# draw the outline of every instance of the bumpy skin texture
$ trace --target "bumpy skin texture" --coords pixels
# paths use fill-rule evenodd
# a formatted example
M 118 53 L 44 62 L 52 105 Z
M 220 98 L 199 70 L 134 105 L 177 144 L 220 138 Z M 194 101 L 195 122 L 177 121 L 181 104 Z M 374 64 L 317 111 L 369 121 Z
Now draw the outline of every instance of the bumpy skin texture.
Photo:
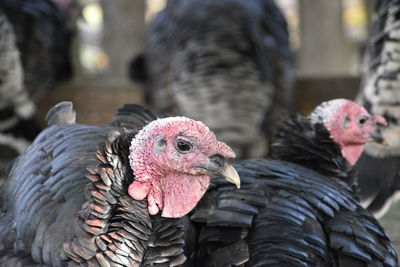
M 384 116 L 388 122 L 389 126 L 382 130 L 382 133 L 389 144 L 387 147 L 371 144 L 367 146 L 366 151 L 358 162 L 356 167 L 359 173 L 359 182 L 361 190 L 361 199 L 364 206 L 368 208 L 375 216 L 380 217 L 384 215 L 391 205 L 398 197 L 400 189 L 400 114 L 399 103 L 400 103 L 399 84 L 400 78 L 399 74 L 400 66 L 399 62 L 400 28 L 399 24 L 400 4 L 399 0 L 385 0 L 376 2 L 374 13 L 373 29 L 366 54 L 364 65 L 364 70 L 363 81 L 357 99 L 369 111 L 378 115 Z
M 348 161 L 350 165 L 354 165 L 362 153 L 368 141 L 373 140 L 377 140 L 382 141 L 380 136 L 378 139 L 378 134 L 377 127 L 388 125 L 386 121 L 382 116 L 372 116 L 362 107 L 354 102 L 346 99 L 336 99 L 324 102 L 317 106 L 313 112 L 309 116 L 313 124 L 314 123 L 322 123 L 329 132 L 329 136 L 340 148 L 342 156 Z
M 41 133 L 27 151 L 14 162 L 6 181 L 0 190 L 0 265 L 12 266 L 23 265 L 75 266 L 80 264 L 98 266 L 174 266 L 183 264 L 185 260 L 183 236 L 193 236 L 182 219 L 165 218 L 158 214 L 151 216 L 148 212 L 148 199 L 137 200 L 128 195 L 128 187 L 136 179 L 129 165 L 130 143 L 141 128 L 156 118 L 148 111 L 138 105 L 127 105 L 120 109 L 110 125 L 101 127 L 75 124 L 74 119 L 75 115 L 70 103 L 62 103 L 49 112 L 47 119 L 51 126 Z M 187 249 L 188 255 L 194 254 Z
M 234 158 L 235 154 L 229 146 L 217 140 L 214 134 L 203 123 L 182 117 L 170 117 L 153 121 L 140 131 L 132 141 L 130 148 L 130 165 L 135 174 L 135 181 L 128 187 L 128 192 L 134 199 L 141 200 L 147 196 L 149 207 L 149 212 L 152 216 L 162 210 L 162 217 L 181 217 L 193 209 L 208 188 L 211 174 L 203 173 L 203 169 L 199 169 L 196 165 L 207 165 L 210 161 L 210 156 L 218 155 L 224 158 Z M 176 148 L 176 142 L 191 142 L 190 151 L 180 154 Z M 148 138 L 150 136 L 156 138 Z
M 291 103 L 293 74 L 286 22 L 278 8 L 272 0 L 222 0 L 218 1 L 208 0 L 176 0 L 168 2 L 166 8 L 159 13 L 151 24 L 147 40 L 147 51 L 144 57 L 140 57 L 132 66 L 140 76 L 147 75 L 146 90 L 148 104 L 160 114 L 171 114 L 184 115 L 204 122 L 223 141 L 230 145 L 240 158 L 265 155 L 268 147 L 268 138 L 275 132 L 275 123 L 286 116 Z M 144 64 L 145 71 L 139 69 Z
M 343 156 L 339 145 L 331 138 L 331 134 L 325 126 L 323 120 L 294 116 L 281 124 L 276 140 L 272 147 L 273 157 L 279 160 L 269 160 L 253 159 L 245 161 L 235 166 L 241 178 L 242 186 L 237 190 L 220 179 L 215 180 L 206 195 L 199 204 L 191 218 L 196 222 L 199 229 L 199 240 L 197 258 L 198 266 L 264 266 L 398 266 L 396 253 L 389 239 L 375 218 L 358 204 L 356 177 L 351 165 Z

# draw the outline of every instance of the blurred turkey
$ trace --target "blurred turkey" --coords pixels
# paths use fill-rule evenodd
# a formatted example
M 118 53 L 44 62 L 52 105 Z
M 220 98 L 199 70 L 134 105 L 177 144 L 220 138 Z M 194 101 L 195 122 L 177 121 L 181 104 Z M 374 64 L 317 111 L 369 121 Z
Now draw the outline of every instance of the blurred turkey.
M 275 122 L 282 120 L 286 115 L 291 103 L 293 73 L 286 21 L 273 0 L 175 0 L 167 2 L 165 9 L 160 12 L 151 23 L 148 35 L 145 56 L 139 56 L 130 64 L 131 77 L 135 80 L 145 80 L 147 103 L 160 114 L 182 114 L 203 121 L 225 142 L 231 146 L 240 158 L 252 156 L 264 156 L 268 148 L 268 138 L 275 132 Z
M 363 205 L 376 216 L 380 217 L 386 212 L 397 197 L 400 187 L 400 87 L 399 83 L 400 79 L 400 2 L 392 0 L 386 1 L 377 1 L 375 8 L 373 29 L 366 57 L 364 74 L 362 86 L 358 96 L 358 101 L 363 105 L 372 113 L 385 117 L 389 126 L 382 130 L 382 134 L 390 146 L 385 146 L 374 144 L 367 145 L 365 152 L 357 164 L 356 168 L 359 173 L 359 183 L 361 190 L 361 200 Z
M 0 180 L 3 174 L 2 171 L 10 159 L 15 157 L 24 151 L 29 144 L 29 140 L 32 140 L 38 134 L 38 129 L 31 118 L 35 111 L 35 107 L 23 85 L 23 71 L 20 59 L 20 53 L 16 45 L 16 38 L 11 24 L 0 8 L 0 101 Z
M 278 160 L 253 159 L 247 160 L 235 166 L 241 178 L 241 189 L 236 189 L 222 180 L 216 179 L 191 216 L 200 230 L 197 256 L 198 266 L 369 266 L 397 266 L 397 255 L 389 239 L 375 218 L 358 203 L 353 186 L 354 174 L 351 166 L 360 155 L 367 139 L 375 134 L 375 124 L 386 123 L 382 117 L 370 116 L 363 108 L 348 100 L 339 99 L 322 104 L 308 117 L 295 116 L 286 121 L 278 131 L 278 137 L 273 146 L 273 152 Z
M 56 81 L 70 78 L 72 74 L 69 57 L 70 53 L 71 29 L 62 13 L 52 1 L 48 0 L 33 1 L 25 0 L 5 0 L 0 2 L 1 28 L 1 66 L 2 70 L 0 74 L 2 83 L 0 87 L 1 96 L 0 100 L 1 132 L 10 134 L 14 138 L 22 138 L 26 141 L 32 141 L 40 130 L 40 126 L 35 119 L 36 110 L 35 101 L 53 87 Z
M 216 140 L 215 136 L 203 123 L 182 117 L 156 119 L 152 113 L 140 106 L 127 104 L 119 110 L 110 124 L 105 126 L 94 126 L 75 124 L 75 113 L 70 102 L 62 102 L 49 111 L 47 119 L 50 126 L 41 133 L 32 144 L 13 164 L 4 185 L 0 189 L 0 266 L 44 266 L 75 266 L 79 265 L 100 266 L 175 266 L 185 261 L 183 250 L 184 220 L 180 218 L 189 212 L 197 203 L 207 189 L 211 174 L 220 174 L 238 185 L 240 181 L 236 171 L 224 160 L 236 156 L 226 144 Z
M 21 54 L 21 59 L 24 71 L 24 81 L 26 89 L 33 99 L 37 99 L 54 86 L 55 82 L 71 78 L 72 74 L 72 70 L 70 58 L 70 51 L 73 32 L 73 25 L 69 19 L 52 0 L 3 0 L 0 5 L 11 22 L 14 28 L 17 38 L 17 44 Z M 64 12 L 69 12 L 66 8 Z
M 52 88 L 57 81 L 70 78 L 72 74 L 70 60 L 70 49 L 72 33 L 72 25 L 52 1 L 48 0 L 2 0 L 0 4 L 0 71 L 0 148 L 2 152 L 0 158 L 0 165 L 7 164 L 10 159 L 23 152 L 40 131 L 41 126 L 36 117 L 36 107 L 35 102 Z M 0 178 L 4 167 L 0 166 Z

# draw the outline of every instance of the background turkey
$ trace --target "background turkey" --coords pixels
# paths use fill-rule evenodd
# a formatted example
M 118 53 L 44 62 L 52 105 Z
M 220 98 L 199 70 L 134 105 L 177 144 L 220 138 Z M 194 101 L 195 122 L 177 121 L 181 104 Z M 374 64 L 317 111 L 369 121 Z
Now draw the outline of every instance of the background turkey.
M 32 98 L 36 99 L 40 97 L 53 87 L 55 82 L 71 78 L 72 74 L 71 57 L 70 51 L 73 32 L 73 25 L 69 19 L 52 0 L 3 0 L 0 5 L 11 22 L 16 33 L 18 49 L 20 50 L 22 63 L 24 70 L 24 81 L 26 89 Z
M 374 26 L 366 56 L 363 84 L 358 97 L 359 102 L 363 105 L 372 113 L 384 116 L 389 125 L 381 131 L 390 146 L 385 146 L 374 144 L 367 145 L 365 153 L 358 162 L 356 167 L 359 173 L 359 182 L 361 190 L 361 198 L 363 205 L 367 207 L 375 216 L 380 217 L 385 213 L 396 198 L 397 193 L 400 189 L 400 110 L 399 106 L 400 100 L 399 88 L 400 70 L 399 52 L 400 42 L 400 24 L 399 26 L 400 5 L 399 1 L 387 0 L 389 1 L 377 1 L 375 9 L 375 15 Z
M 0 148 L 2 152 L 0 156 L 0 179 L 3 174 L 3 170 L 12 158 L 23 152 L 29 144 L 41 130 L 41 125 L 38 121 L 36 104 L 38 99 L 54 87 L 56 82 L 70 78 L 72 74 L 70 59 L 70 51 L 72 32 L 72 26 L 67 18 L 51 0 L 5 0 L 0 2 L 0 33 L 1 37 L 0 66 L 1 70 L 0 75 Z
M 233 147 L 239 157 L 258 156 L 265 156 L 268 146 L 267 138 L 274 133 L 275 123 L 285 117 L 291 103 L 293 73 L 286 21 L 273 0 L 224 0 L 220 1 L 206 0 L 175 0 L 167 2 L 165 9 L 160 12 L 151 23 L 148 34 L 145 57 L 139 56 L 131 63 L 131 76 L 135 79 L 145 79 L 147 103 L 161 114 L 182 114 L 205 122 L 224 141 Z
M 29 140 L 32 140 L 38 134 L 38 129 L 34 123 L 32 127 L 25 127 L 31 125 L 32 117 L 35 110 L 35 106 L 26 90 L 24 90 L 23 79 L 24 79 L 22 66 L 20 58 L 20 53 L 16 45 L 16 37 L 13 28 L 5 14 L 0 9 L 0 102 L 0 180 L 3 175 L 3 170 L 10 159 L 15 157 L 24 151 L 29 144 Z
M 361 107 L 350 101 L 339 99 L 322 104 L 307 118 L 296 116 L 285 122 L 273 147 L 273 152 L 279 160 L 267 160 L 255 159 L 247 160 L 235 166 L 241 178 L 241 189 L 236 189 L 222 180 L 216 180 L 199 204 L 191 218 L 198 223 L 200 229 L 198 255 L 199 266 L 267 266 L 397 266 L 397 255 L 390 241 L 376 219 L 358 203 L 353 187 L 354 173 L 351 167 L 362 152 L 363 147 L 369 136 L 375 134 L 374 124 L 384 123 L 383 117 L 371 116 Z
M 215 136 L 203 123 L 182 117 L 157 119 L 148 111 L 137 105 L 127 105 L 119 110 L 110 125 L 100 127 L 79 124 L 75 124 L 75 114 L 70 103 L 64 102 L 53 108 L 46 117 L 51 126 L 43 131 L 26 151 L 13 164 L 6 181 L 0 190 L 0 201 L 2 212 L 0 216 L 0 265 L 13 266 L 37 263 L 55 266 L 71 264 L 142 266 L 176 266 L 185 260 L 183 249 L 184 222 L 181 218 L 194 207 L 207 189 L 211 174 L 221 174 L 239 185 L 240 181 L 235 170 L 224 160 L 235 156 L 230 147 L 216 140 Z

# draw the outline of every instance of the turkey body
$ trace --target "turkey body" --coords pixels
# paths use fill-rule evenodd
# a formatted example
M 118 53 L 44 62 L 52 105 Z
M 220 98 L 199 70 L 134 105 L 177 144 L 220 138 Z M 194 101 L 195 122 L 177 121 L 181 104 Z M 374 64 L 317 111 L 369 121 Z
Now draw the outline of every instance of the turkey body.
M 144 59 L 136 61 L 135 70 L 143 76 L 143 72 L 138 72 L 138 65 L 145 64 L 146 92 L 148 104 L 160 114 L 176 114 L 188 116 L 204 122 L 225 142 L 233 147 L 238 157 L 265 156 L 268 146 L 268 139 L 274 132 L 275 122 L 284 118 L 290 106 L 291 100 L 293 74 L 286 22 L 280 11 L 272 0 L 225 0 L 219 1 L 205 0 L 180 0 L 168 2 L 165 9 L 161 11 L 151 23 L 147 39 L 147 49 Z
M 135 200 L 126 194 L 128 184 L 134 179 L 132 171 L 128 171 L 128 157 L 130 141 L 139 129 L 156 117 L 139 106 L 131 105 L 121 108 L 110 125 L 101 127 L 76 124 L 71 104 L 64 103 L 55 107 L 48 115 L 50 126 L 39 135 L 25 153 L 14 161 L 5 183 L 1 188 L 0 239 L 0 266 L 30 265 L 73 266 L 80 264 L 122 266 L 173 266 L 183 262 L 183 222 L 179 219 L 171 219 L 148 215 L 146 200 Z
M 359 161 L 356 167 L 359 173 L 359 183 L 361 190 L 361 200 L 364 206 L 368 208 L 375 216 L 379 217 L 383 216 L 397 197 L 400 190 L 400 112 L 399 105 L 400 101 L 399 92 L 399 72 L 400 68 L 399 59 L 399 52 L 398 48 L 400 44 L 399 36 L 400 28 L 398 24 L 400 11 L 399 12 L 400 2 L 390 0 L 386 1 L 377 1 L 375 8 L 374 15 L 373 29 L 366 55 L 365 66 L 362 86 L 358 95 L 358 101 L 370 111 L 386 118 L 389 127 L 382 129 L 382 133 L 390 146 L 382 146 L 371 144 L 367 146 L 365 152 Z
M 198 262 L 200 266 L 378 266 L 398 266 L 396 253 L 389 239 L 375 218 L 359 204 L 353 182 L 354 172 L 341 156 L 339 148 L 329 139 L 329 134 L 322 124 L 311 124 L 308 119 L 297 116 L 288 120 L 278 132 L 277 140 L 273 147 L 273 156 L 280 160 L 253 159 L 247 160 L 235 166 L 241 178 L 241 189 L 236 189 L 217 179 L 205 197 L 199 204 L 191 218 L 199 229 Z

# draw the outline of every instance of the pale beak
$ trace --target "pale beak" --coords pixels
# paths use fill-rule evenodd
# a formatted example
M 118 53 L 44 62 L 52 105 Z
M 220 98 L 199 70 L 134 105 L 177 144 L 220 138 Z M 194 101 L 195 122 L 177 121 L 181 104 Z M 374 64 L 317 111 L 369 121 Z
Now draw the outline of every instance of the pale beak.
M 215 155 L 211 157 L 210 157 L 208 162 L 203 164 L 197 164 L 193 167 L 201 168 L 202 169 L 207 173 L 217 176 L 221 176 L 229 182 L 235 184 L 239 189 L 241 184 L 239 175 L 233 166 L 227 163 L 225 158 L 220 155 Z
M 226 164 L 225 169 L 221 174 L 226 180 L 236 185 L 239 190 L 241 183 L 239 174 L 237 172 L 233 166 L 229 164 Z
M 381 133 L 374 132 L 376 133 L 371 133 L 369 136 L 368 142 L 374 142 L 384 146 L 389 146 L 389 144 L 384 138 Z

